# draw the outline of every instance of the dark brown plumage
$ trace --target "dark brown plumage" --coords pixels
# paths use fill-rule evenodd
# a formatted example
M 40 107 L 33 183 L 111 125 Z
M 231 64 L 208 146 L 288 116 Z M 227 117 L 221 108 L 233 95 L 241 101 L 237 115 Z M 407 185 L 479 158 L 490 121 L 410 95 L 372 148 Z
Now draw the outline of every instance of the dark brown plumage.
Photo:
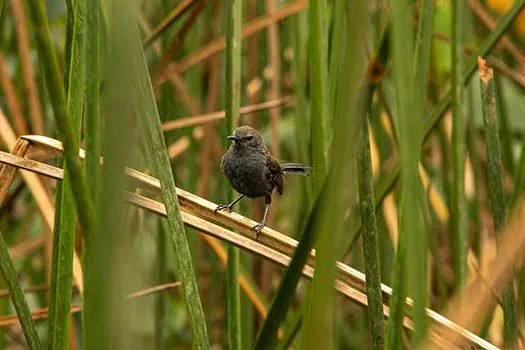
M 264 215 L 260 224 L 253 227 L 257 234 L 258 234 L 265 224 L 273 190 L 276 189 L 279 194 L 283 194 L 283 179 L 285 173 L 294 173 L 308 175 L 310 168 L 298 163 L 289 163 L 281 164 L 273 158 L 269 152 L 261 135 L 254 129 L 248 126 L 241 126 L 234 131 L 233 135 L 227 137 L 233 142 L 221 160 L 221 169 L 223 173 L 229 180 L 233 188 L 242 195 L 228 205 L 219 205 L 215 211 L 225 209 L 229 210 L 241 199 L 245 196 L 252 198 L 264 197 L 266 205 Z

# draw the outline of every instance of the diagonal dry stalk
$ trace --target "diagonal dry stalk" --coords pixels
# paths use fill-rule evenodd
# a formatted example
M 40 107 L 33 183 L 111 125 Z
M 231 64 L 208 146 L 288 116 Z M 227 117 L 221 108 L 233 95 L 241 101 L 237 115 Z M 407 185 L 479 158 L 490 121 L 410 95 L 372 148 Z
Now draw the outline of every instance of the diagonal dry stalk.
M 166 50 L 164 52 L 153 74 L 152 73 L 153 80 L 157 80 L 163 73 L 167 66 L 168 66 L 180 47 L 188 33 L 198 18 L 199 14 L 204 10 L 207 1 L 201 0 L 195 7 L 191 12 L 182 25 L 181 29 L 175 35 L 172 40 L 170 47 Z
M 178 118 L 175 120 L 168 121 L 163 123 L 162 126 L 163 131 L 168 132 L 176 129 L 208 123 L 223 119 L 225 118 L 225 111 L 217 111 L 219 112 L 214 112 L 197 115 L 186 117 Z M 250 114 L 254 112 L 277 108 L 281 106 L 289 107 L 293 105 L 293 100 L 291 96 L 284 96 L 284 97 L 271 100 L 256 104 L 241 107 L 239 111 L 240 115 Z
M 214 40 L 197 51 L 186 56 L 181 60 L 179 62 L 170 64 L 159 78 L 153 81 L 154 85 L 162 84 L 164 82 L 174 73 L 182 73 L 184 72 L 193 66 L 204 61 L 227 47 L 224 35 Z M 305 0 L 299 0 L 281 8 L 270 15 L 262 16 L 251 21 L 243 27 L 242 36 L 243 39 L 249 37 L 279 21 L 292 15 L 304 9 L 308 6 L 308 2 Z
M 7 195 L 8 191 L 16 176 L 18 169 L 17 167 L 12 167 L 4 164 L 0 168 L 0 204 L 2 203 Z M 16 155 L 23 158 L 29 150 L 30 144 L 28 141 L 22 139 L 18 139 L 15 145 L 12 150 L 12 154 Z
M 53 231 L 54 221 L 54 207 L 50 197 L 37 176 L 34 173 L 22 171 L 21 175 L 34 197 L 38 207 L 43 216 L 47 229 L 46 233 L 50 235 Z M 3 139 L 5 144 L 10 148 L 19 156 L 27 162 L 31 162 L 31 160 L 24 158 L 24 155 L 30 151 L 30 143 L 26 140 L 20 138 L 16 138 L 0 109 L 0 139 Z M 0 203 L 2 203 L 15 177 L 18 168 L 14 167 L 10 167 L 5 164 L 0 167 Z M 83 277 L 81 264 L 77 253 L 75 251 L 73 259 L 73 275 L 75 284 L 78 286 L 79 291 L 83 292 Z M 51 236 L 44 240 L 46 242 L 52 242 Z
M 470 284 L 461 290 L 452 300 L 447 307 L 446 314 L 459 325 L 473 329 L 479 328 L 480 324 L 491 307 L 500 299 L 503 292 L 509 281 L 512 277 L 512 269 L 517 267 L 522 266 L 525 247 L 525 236 L 523 230 L 525 223 L 525 201 L 522 200 L 516 207 L 513 214 L 506 225 L 498 235 L 503 238 L 497 255 L 492 261 L 487 271 L 479 273 L 475 280 Z M 439 330 L 450 343 L 460 349 L 465 342 L 458 335 L 448 330 L 442 332 Z M 431 328 L 436 332 L 440 325 L 436 324 Z
M 19 158 L 16 166 L 7 166 L 6 164 L 15 165 L 8 160 L 16 159 L 3 152 L 0 156 L 0 164 L 4 162 L 5 168 L 12 169 L 22 169 L 31 170 L 55 179 L 63 179 L 63 173 L 62 169 L 56 168 L 48 165 L 44 163 L 40 163 L 30 159 L 23 159 Z M 32 145 L 40 148 L 52 156 L 60 155 L 62 150 L 62 143 L 42 136 L 26 136 L 19 139 L 19 142 L 29 144 L 29 140 L 33 141 Z M 241 274 L 239 281 L 241 287 L 253 303 L 256 309 L 263 318 L 267 313 L 267 307 L 260 300 L 245 276 Z M 216 253 L 223 265 L 227 264 L 227 255 L 223 247 L 211 237 L 205 237 L 206 241 Z M 85 150 L 81 149 L 79 153 L 81 159 L 85 159 Z M 82 293 L 83 289 L 78 289 Z
M 164 131 L 170 131 L 176 128 L 203 124 L 225 118 L 225 111 L 220 111 L 178 119 L 172 122 L 167 122 L 163 124 Z M 293 104 L 291 97 L 284 97 L 280 99 L 267 101 L 259 104 L 250 105 L 240 108 L 240 115 L 248 114 L 257 111 L 270 109 L 279 106 L 288 106 Z M 175 159 L 187 150 L 190 145 L 190 140 L 189 136 L 182 136 L 169 146 L 168 151 L 170 159 Z M 193 137 L 197 142 L 204 138 L 204 127 L 196 126 L 193 131 Z M 212 150 L 218 150 L 218 148 L 214 148 Z M 188 108 L 191 104 L 187 104 Z M 218 155 L 219 159 L 222 155 Z
M 154 286 L 127 294 L 126 297 L 128 299 L 133 299 L 159 292 L 165 291 L 180 286 L 182 282 L 176 281 Z M 19 318 L 15 315 L 9 315 L 5 316 L 0 316 L 0 328 L 14 325 L 19 324 Z M 49 308 L 41 308 L 32 310 L 32 320 L 38 320 L 47 318 L 49 313 Z M 74 313 L 81 312 L 83 308 L 83 304 L 72 304 L 70 313 Z M 37 291 L 46 290 L 49 288 L 46 286 L 39 286 L 41 287 L 34 288 L 30 291 Z
M 251 229 L 256 222 L 237 214 L 225 212 L 214 213 L 215 204 L 181 189 L 177 188 L 177 192 L 183 213 L 184 223 L 201 233 L 219 239 L 270 260 L 282 266 L 286 266 L 290 262 L 290 257 L 298 243 L 286 235 L 267 227 L 262 230 L 257 242 L 254 233 Z M 441 315 L 427 308 L 427 314 L 436 326 L 436 330 L 430 334 L 431 341 L 440 345 L 445 341 L 442 335 L 446 332 L 450 332 L 458 337 L 464 342 L 476 348 L 491 349 L 496 349 L 496 347 Z M 351 300 L 363 306 L 367 305 L 364 274 L 338 261 L 337 268 L 338 273 L 334 288 Z M 35 172 L 59 180 L 63 178 L 63 170 L 43 163 L 25 159 L 6 153 L 0 152 L 0 162 Z M 144 192 L 159 193 L 160 189 L 160 184 L 159 180 L 133 169 L 127 168 L 126 173 Z M 126 200 L 140 207 L 161 215 L 166 215 L 164 204 L 135 193 L 128 192 Z M 48 137 L 32 135 L 22 137 L 37 147 L 48 151 L 54 154 L 60 154 L 62 150 L 62 143 Z M 388 318 L 389 312 L 387 304 L 392 291 L 390 287 L 382 285 L 384 304 L 384 315 Z M 313 277 L 315 252 L 313 250 L 309 263 L 303 270 L 303 275 L 309 278 Z M 412 329 L 412 321 L 405 316 L 404 324 L 407 329 Z M 239 232 L 238 234 L 212 222 L 214 221 Z M 406 298 L 407 307 L 411 309 L 412 301 Z
M 182 15 L 193 5 L 200 0 L 184 0 L 173 9 L 162 21 L 153 31 L 148 37 L 144 43 L 144 47 L 146 47 L 153 43 L 157 38 L 159 38 L 162 33 Z

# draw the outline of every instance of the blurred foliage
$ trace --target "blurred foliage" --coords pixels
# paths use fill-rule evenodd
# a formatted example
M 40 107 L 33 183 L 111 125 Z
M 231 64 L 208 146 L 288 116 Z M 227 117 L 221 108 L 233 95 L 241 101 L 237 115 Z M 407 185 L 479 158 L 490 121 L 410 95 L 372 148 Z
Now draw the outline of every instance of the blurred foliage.
M 321 248 L 320 265 L 326 273 L 313 283 L 302 281 L 279 287 L 286 271 L 256 255 L 241 251 L 239 272 L 248 273 L 267 311 L 281 288 L 287 288 L 290 309 L 274 320 L 282 335 L 295 349 L 310 346 L 329 336 L 334 349 L 370 349 L 372 345 L 367 309 L 330 292 L 335 259 L 361 271 L 365 270 L 360 217 L 360 206 L 348 196 L 358 196 L 354 152 L 363 121 L 368 121 L 370 149 L 374 204 L 377 221 L 377 253 L 382 284 L 395 286 L 394 296 L 400 295 L 398 308 L 417 322 L 418 341 L 427 336 L 423 305 L 443 314 L 460 286 L 454 272 L 454 231 L 449 220 L 454 198 L 453 156 L 452 114 L 447 110 L 424 139 L 418 130 L 444 102 L 451 89 L 453 70 L 464 69 L 490 34 L 494 33 L 499 20 L 515 6 L 523 7 L 524 0 L 463 0 L 467 17 L 461 40 L 452 34 L 452 0 L 436 0 L 432 17 L 431 52 L 423 84 L 397 80 L 399 66 L 406 57 L 404 76 L 411 77 L 416 69 L 408 66 L 414 52 L 412 39 L 388 53 L 383 62 L 376 61 L 385 35 L 387 44 L 404 36 L 388 32 L 396 20 L 387 0 L 367 1 L 366 17 L 352 22 L 352 12 L 338 12 L 334 6 L 344 7 L 345 1 L 315 0 L 315 12 L 308 13 L 308 0 L 243 0 L 242 24 L 245 31 L 240 54 L 240 107 L 286 98 L 279 106 L 231 117 L 240 124 L 249 124 L 261 131 L 271 152 L 283 162 L 302 162 L 314 165 L 312 178 L 285 177 L 285 195 L 274 194 L 268 226 L 298 240 L 304 235 L 310 240 L 307 247 Z M 124 164 L 169 181 L 171 170 L 176 186 L 215 203 L 225 203 L 231 190 L 218 165 L 227 144 L 224 139 L 227 121 L 221 117 L 204 123 L 199 118 L 228 107 L 225 43 L 228 0 L 136 0 L 126 2 L 127 13 L 136 17 L 147 67 L 136 68 L 142 58 L 139 45 L 114 52 L 111 9 L 117 0 L 101 0 L 100 144 L 108 159 L 121 159 L 104 178 L 113 191 L 100 192 L 101 209 L 120 202 L 122 191 L 131 187 L 120 178 Z M 123 204 L 114 216 L 105 212 L 104 236 L 98 238 L 98 249 L 84 246 L 85 231 L 77 224 L 75 250 L 82 259 L 86 249 L 92 255 L 82 263 L 109 262 L 120 266 L 99 266 L 91 281 L 106 303 L 118 293 L 130 292 L 181 279 L 185 273 L 196 280 L 210 344 L 215 348 L 229 348 L 226 300 L 230 298 L 224 257 L 193 229 L 187 227 L 170 237 L 180 243 L 187 239 L 190 253 L 182 263 L 191 264 L 195 272 L 180 270 L 180 252 L 165 235 L 172 234 L 166 221 L 147 211 Z M 12 135 L 21 136 L 20 125 L 27 125 L 28 133 L 36 133 L 32 100 L 41 113 L 45 135 L 62 141 L 51 96 L 55 87 L 45 73 L 49 69 L 37 47 L 37 39 L 26 0 L 2 0 L 0 4 L 0 151 L 12 151 Z M 497 80 L 494 98 L 500 123 L 499 140 L 490 147 L 501 147 L 503 163 L 501 178 L 506 206 L 510 211 L 523 192 L 525 165 L 525 10 L 505 29 L 505 37 L 485 57 Z M 483 103 L 477 73 L 461 88 L 464 135 L 460 138 L 464 170 L 467 226 L 466 285 L 489 270 L 490 262 L 498 257 L 488 184 L 491 174 L 483 127 Z M 18 175 L 0 202 L 0 229 L 23 289 L 50 285 L 53 234 L 49 229 L 33 189 Z M 127 311 L 121 335 L 140 349 L 190 349 L 195 344 L 194 331 L 198 326 L 188 309 L 188 294 L 180 286 L 118 304 Z M 62 77 L 67 81 L 73 36 L 69 25 L 76 1 L 94 0 L 29 0 L 43 2 L 49 22 L 52 46 Z M 0 349 L 28 348 L 20 325 L 1 325 L 18 310 L 5 296 L 0 296 Z M 241 316 L 242 348 L 252 348 L 265 319 L 241 289 Z M 487 306 L 484 326 L 472 331 L 500 348 L 515 346 L 504 339 L 502 305 Z M 525 276 L 517 264 L 513 275 L 517 320 L 514 325 L 521 336 L 525 314 Z M 402 29 L 415 41 L 423 2 L 404 0 L 403 4 L 413 9 Z M 69 348 L 82 348 L 85 334 L 81 312 L 72 317 Z M 235 211 L 259 221 L 263 206 L 261 200 L 244 200 Z M 48 293 L 26 291 L 24 296 L 31 311 L 50 306 Z M 155 96 L 159 119 L 167 130 L 169 122 L 192 122 L 190 126 L 176 127 L 155 138 Z M 398 249 L 398 242 L 420 232 L 405 232 L 409 227 L 422 227 L 421 245 Z M 165 140 L 171 168 L 159 161 L 153 163 L 150 152 L 154 143 L 157 151 Z M 56 181 L 42 178 L 40 184 L 51 204 L 60 188 Z M 46 318 L 34 322 L 42 344 L 49 344 Z M 362 50 L 347 50 L 357 32 L 366 34 Z M 402 302 L 404 294 L 419 299 L 417 309 L 409 310 Z M 459 43 L 464 67 L 452 58 L 452 43 Z M 36 151 L 29 156 L 62 167 L 59 157 L 48 159 Z M 369 100 L 360 93 L 365 81 L 376 88 Z M 77 286 L 72 291 L 72 304 L 85 302 Z M 332 323 L 308 318 L 310 307 Z M 412 348 L 411 336 L 399 338 L 398 347 Z M 21 5 L 26 18 L 15 16 L 13 2 Z M 15 279 L 0 280 L 0 288 L 12 288 Z M 401 330 L 401 314 L 388 326 Z M 358 99 L 358 105 L 349 107 L 335 104 Z M 127 79 L 107 80 L 116 70 Z M 160 36 L 150 43 L 145 41 L 160 27 Z M 80 145 L 90 147 L 84 127 Z M 100 284 L 122 282 L 117 291 Z M 362 58 L 369 66 L 364 74 L 358 67 Z M 413 268 L 415 263 L 428 266 L 425 273 Z M 22 30 L 28 35 L 28 47 L 23 47 Z M 319 195 L 327 178 L 330 188 Z M 404 265 L 395 264 L 396 255 L 404 259 Z M 400 103 L 408 95 L 418 100 Z M 415 182 L 418 174 L 424 191 Z M 94 194 L 105 187 L 91 188 Z M 423 223 L 413 221 L 420 214 Z

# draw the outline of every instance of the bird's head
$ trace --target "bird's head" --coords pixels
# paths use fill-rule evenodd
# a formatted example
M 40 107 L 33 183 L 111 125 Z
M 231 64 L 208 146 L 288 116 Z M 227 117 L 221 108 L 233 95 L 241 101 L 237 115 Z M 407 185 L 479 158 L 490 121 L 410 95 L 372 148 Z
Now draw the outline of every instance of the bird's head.
M 228 139 L 233 141 L 235 147 L 244 148 L 253 148 L 255 149 L 266 148 L 264 140 L 258 131 L 248 126 L 241 126 L 234 131 L 233 134 L 227 137 Z

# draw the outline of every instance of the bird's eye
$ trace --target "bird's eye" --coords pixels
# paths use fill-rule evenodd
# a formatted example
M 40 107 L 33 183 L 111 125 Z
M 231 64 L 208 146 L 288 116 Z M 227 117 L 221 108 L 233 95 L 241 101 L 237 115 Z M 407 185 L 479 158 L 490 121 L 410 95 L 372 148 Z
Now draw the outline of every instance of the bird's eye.
M 253 139 L 253 135 L 251 134 L 249 134 L 245 136 L 244 139 L 249 141 L 249 140 Z

